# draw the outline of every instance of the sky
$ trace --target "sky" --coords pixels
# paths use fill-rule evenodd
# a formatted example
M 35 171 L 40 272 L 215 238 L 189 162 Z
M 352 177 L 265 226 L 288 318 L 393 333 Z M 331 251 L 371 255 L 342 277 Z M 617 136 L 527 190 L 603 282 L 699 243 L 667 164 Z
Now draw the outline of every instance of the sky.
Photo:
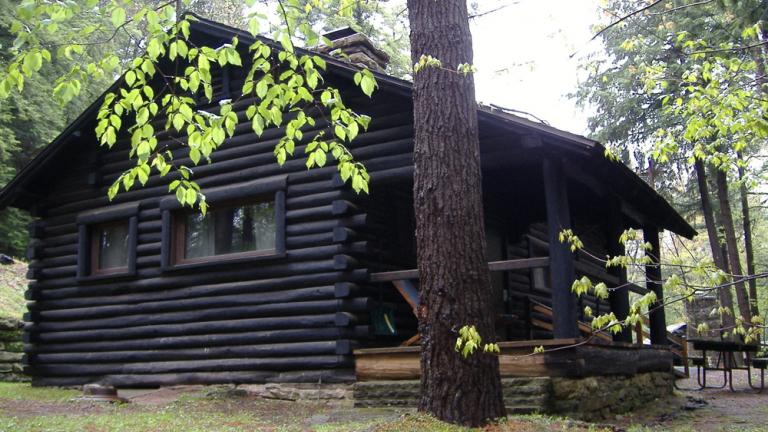
M 587 134 L 587 119 L 590 113 L 577 107 L 566 95 L 576 89 L 579 75 L 584 76 L 578 67 L 583 55 L 600 47 L 599 41 L 588 42 L 592 36 L 591 26 L 600 20 L 598 0 L 480 0 L 477 12 L 489 11 L 503 5 L 509 5 L 497 11 L 473 19 L 471 25 L 475 58 L 474 62 L 478 69 L 475 76 L 478 101 L 488 104 L 492 103 L 506 107 L 531 113 L 557 128 L 583 135 Z M 577 55 L 570 57 L 577 50 Z

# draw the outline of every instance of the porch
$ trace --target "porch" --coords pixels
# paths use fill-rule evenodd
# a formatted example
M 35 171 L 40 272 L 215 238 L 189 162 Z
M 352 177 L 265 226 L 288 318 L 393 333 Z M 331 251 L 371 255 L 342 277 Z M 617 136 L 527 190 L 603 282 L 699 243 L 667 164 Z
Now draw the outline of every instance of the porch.
M 583 307 L 582 299 L 577 300 L 568 285 L 561 285 L 562 291 L 559 296 L 553 291 L 550 299 L 520 292 L 508 293 L 517 297 L 518 303 L 525 304 L 523 316 L 502 313 L 497 315 L 497 327 L 503 327 L 511 323 L 524 323 L 527 338 L 520 340 L 504 340 L 498 343 L 502 351 L 499 358 L 502 377 L 528 377 L 541 376 L 578 378 L 599 375 L 631 375 L 648 372 L 671 372 L 675 363 L 683 366 L 683 375 L 688 377 L 687 345 L 684 340 L 666 331 L 665 322 L 655 322 L 656 326 L 664 328 L 662 335 L 652 333 L 654 321 L 664 320 L 663 312 L 656 311 L 636 326 L 614 335 L 603 331 L 595 331 L 569 303 L 574 302 Z M 417 332 L 397 346 L 358 349 L 354 351 L 357 380 L 406 380 L 419 378 L 419 336 Z M 577 254 L 571 265 L 581 274 L 585 274 L 614 287 L 621 285 L 622 289 L 611 291 L 613 298 L 620 294 L 622 299 L 616 299 L 609 305 L 620 320 L 628 315 L 629 293 L 646 294 L 648 289 L 601 271 L 579 259 Z M 398 293 L 409 306 L 413 315 L 417 316 L 420 303 L 418 289 L 418 269 L 371 273 L 369 282 L 379 284 L 391 284 L 390 288 Z M 548 256 L 532 258 L 488 262 L 489 272 L 494 273 L 530 272 L 530 279 L 538 278 L 533 273 L 547 269 L 552 277 L 551 260 Z M 536 339 L 537 329 L 552 333 L 554 338 Z M 559 314 L 573 313 L 570 321 L 557 320 Z M 598 312 L 601 308 L 599 298 L 589 305 Z M 536 347 L 543 347 L 545 352 L 541 354 L 532 354 Z M 626 306 L 624 313 L 613 305 Z M 556 337 L 563 332 L 574 337 Z
M 611 375 L 630 376 L 652 372 L 671 372 L 673 363 L 673 353 L 667 346 L 641 345 L 608 341 L 601 338 L 588 339 L 580 338 L 500 342 L 499 367 L 502 378 L 527 377 L 553 377 L 580 378 Z M 395 347 L 360 349 L 354 351 L 356 376 L 359 381 L 392 380 L 415 380 L 420 378 L 420 346 L 401 346 Z M 545 352 L 537 354 L 533 353 L 536 347 L 543 347 Z

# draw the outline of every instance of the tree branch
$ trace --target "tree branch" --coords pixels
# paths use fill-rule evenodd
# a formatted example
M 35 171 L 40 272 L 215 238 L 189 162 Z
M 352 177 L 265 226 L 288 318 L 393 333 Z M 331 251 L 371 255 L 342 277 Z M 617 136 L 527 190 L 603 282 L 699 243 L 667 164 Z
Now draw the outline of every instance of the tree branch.
M 624 16 L 613 22 L 596 33 L 591 37 L 590 41 L 594 40 L 601 35 L 606 31 L 613 27 L 634 16 L 650 9 L 666 0 L 657 0 L 652 3 L 642 8 L 636 10 Z

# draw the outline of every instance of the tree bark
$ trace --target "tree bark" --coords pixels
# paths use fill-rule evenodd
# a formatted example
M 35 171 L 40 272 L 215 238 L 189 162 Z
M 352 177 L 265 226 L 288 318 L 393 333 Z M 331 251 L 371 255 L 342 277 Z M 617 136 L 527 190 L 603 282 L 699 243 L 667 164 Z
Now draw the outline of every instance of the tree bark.
M 751 319 L 751 312 L 746 288 L 743 281 L 743 274 L 733 220 L 728 193 L 727 173 L 721 169 L 717 169 L 716 176 L 717 193 L 726 241 L 728 259 L 735 283 L 734 284 L 739 313 L 748 324 Z
M 703 214 L 712 256 L 716 267 L 722 271 L 727 272 L 727 264 L 721 248 L 714 218 L 714 214 L 710 198 L 706 175 L 705 165 L 702 160 L 697 159 L 694 164 L 702 209 Z M 721 306 L 729 311 L 729 314 L 722 314 L 722 326 L 729 329 L 734 325 L 733 311 L 734 312 L 731 290 L 728 288 L 722 288 L 718 290 L 718 298 Z
M 748 197 L 748 191 L 745 181 L 746 175 L 744 167 L 738 166 L 740 200 L 743 223 L 743 229 L 747 275 L 751 277 L 748 281 L 750 307 L 752 316 L 759 316 L 759 311 L 756 279 L 753 278 L 756 271 L 755 266 L 753 242 L 752 241 L 752 225 Z M 742 160 L 742 155 L 738 154 L 739 160 Z
M 411 51 L 414 64 L 425 54 L 441 60 L 443 68 L 428 67 L 414 74 L 413 94 L 414 114 L 414 200 L 421 303 L 419 314 L 419 328 L 422 336 L 420 409 L 444 421 L 472 426 L 476 426 L 505 415 L 497 357 L 477 352 L 465 359 L 454 348 L 459 329 L 465 325 L 475 325 L 484 342 L 495 341 L 489 272 L 486 262 L 477 113 L 473 78 L 452 72 L 462 63 L 472 64 L 473 56 L 466 4 L 463 0 L 408 0 L 408 7 L 411 32 Z

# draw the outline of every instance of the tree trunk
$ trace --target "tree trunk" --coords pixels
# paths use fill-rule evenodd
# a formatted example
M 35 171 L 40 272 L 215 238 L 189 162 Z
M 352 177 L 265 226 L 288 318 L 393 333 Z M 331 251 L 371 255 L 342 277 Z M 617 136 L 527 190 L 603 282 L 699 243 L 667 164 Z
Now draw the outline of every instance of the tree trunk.
M 756 273 L 752 237 L 752 222 L 750 216 L 750 212 L 748 198 L 748 191 L 745 182 L 745 170 L 743 166 L 738 166 L 738 172 L 740 183 L 740 193 L 743 222 L 747 273 L 751 277 L 748 282 L 751 310 L 753 316 L 759 316 L 759 310 L 757 292 L 757 281 L 753 278 Z M 756 63 L 756 83 L 758 87 L 757 91 L 768 97 L 768 79 L 766 72 L 765 60 L 768 47 L 764 44 L 761 48 L 756 48 L 752 51 L 753 57 Z M 760 33 L 763 43 L 768 39 L 768 29 L 762 28 Z M 739 161 L 744 161 L 743 153 L 737 153 Z
M 716 176 L 717 193 L 726 241 L 727 252 L 731 271 L 733 274 L 739 313 L 747 324 L 751 319 L 751 313 L 749 303 L 749 299 L 746 288 L 743 281 L 743 274 L 730 204 L 728 193 L 727 173 L 721 169 L 717 169 Z
M 748 199 L 748 191 L 745 181 L 746 175 L 744 167 L 740 166 L 738 167 L 740 199 L 743 223 L 743 230 L 746 260 L 747 274 L 751 278 L 748 280 L 750 307 L 752 316 L 759 316 L 759 311 L 756 279 L 754 279 L 755 271 L 754 251 L 752 239 L 752 224 Z M 739 160 L 742 160 L 742 155 L 738 154 Z
M 714 214 L 709 194 L 709 188 L 707 182 L 705 166 L 702 160 L 697 159 L 694 164 L 700 196 L 701 205 L 707 231 L 708 238 L 713 259 L 716 267 L 722 271 L 727 272 L 727 268 L 726 261 L 719 243 L 719 238 L 714 218 Z M 720 306 L 728 310 L 729 314 L 722 314 L 722 326 L 730 330 L 734 323 L 733 312 L 734 312 L 732 296 L 730 288 L 722 288 L 718 290 L 718 295 Z
M 419 329 L 422 337 L 420 409 L 448 422 L 476 426 L 505 415 L 497 357 L 477 352 L 465 359 L 454 348 L 459 329 L 465 325 L 475 325 L 484 342 L 495 341 L 489 273 L 486 260 L 477 115 L 473 77 L 453 73 L 460 63 L 472 64 L 473 57 L 466 4 L 463 0 L 408 0 L 408 7 L 411 30 L 411 50 L 414 64 L 425 54 L 441 60 L 444 69 L 428 67 L 414 74 L 413 90 L 414 118 L 414 200 L 421 303 L 419 314 Z

